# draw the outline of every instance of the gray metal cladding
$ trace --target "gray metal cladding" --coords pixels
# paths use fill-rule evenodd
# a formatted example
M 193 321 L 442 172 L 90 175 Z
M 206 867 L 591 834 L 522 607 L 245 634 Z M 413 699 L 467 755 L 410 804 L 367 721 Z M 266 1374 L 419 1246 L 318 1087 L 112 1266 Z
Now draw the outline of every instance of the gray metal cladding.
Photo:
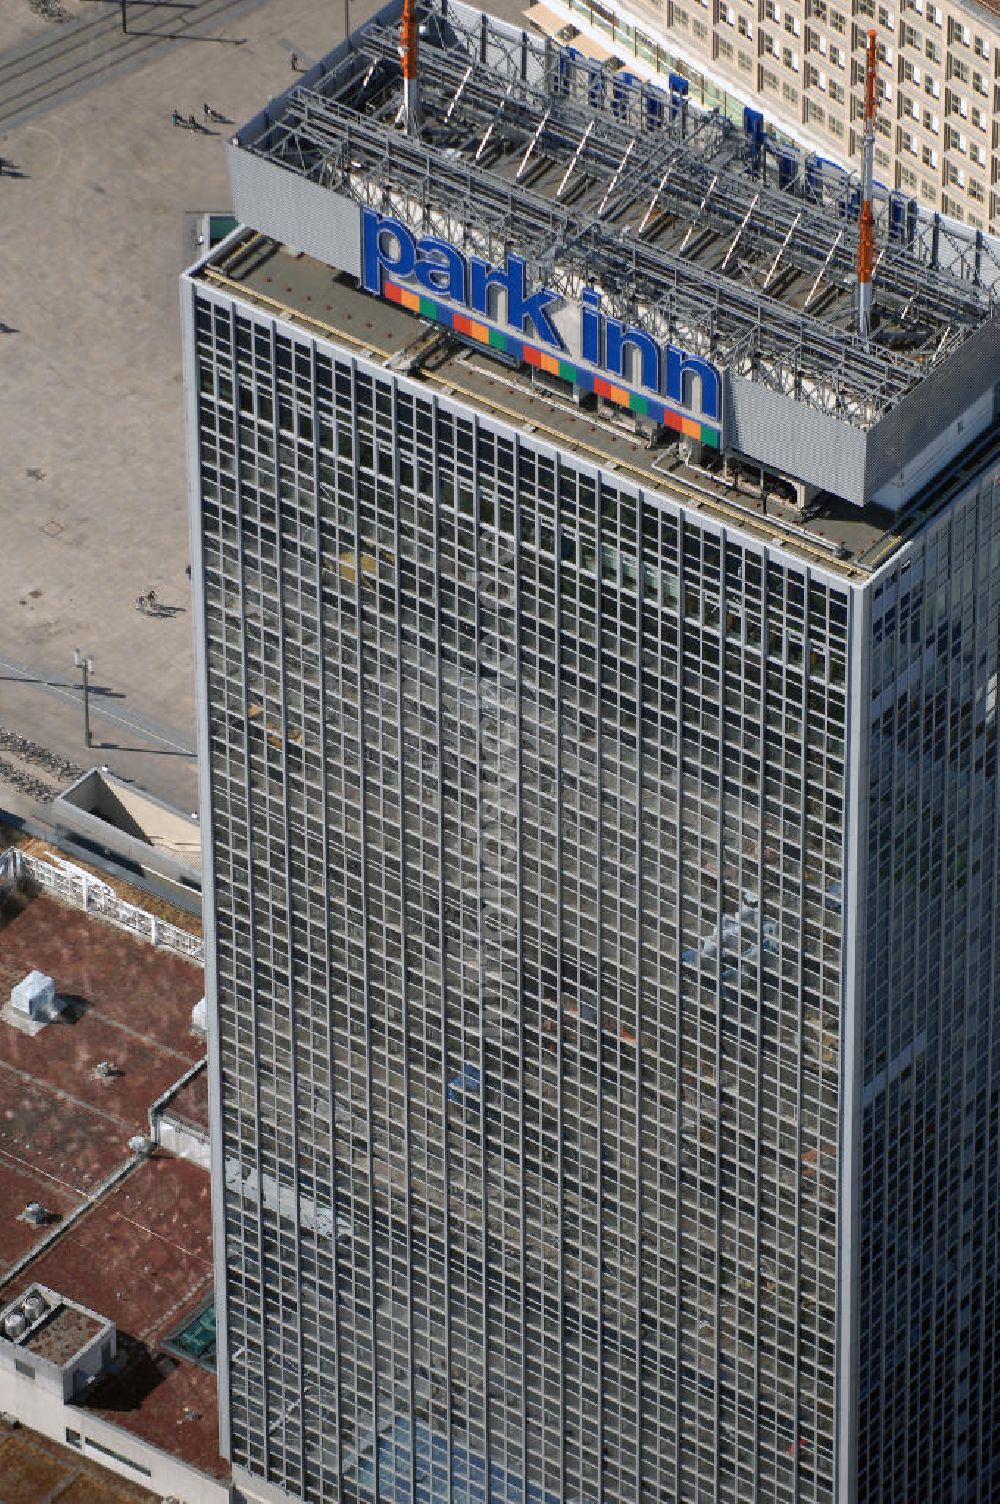
M 360 276 L 360 207 L 354 202 L 237 146 L 228 146 L 230 181 L 235 217 L 264 234 L 304 252 L 318 260 L 356 277 Z
M 775 392 L 760 383 L 726 371 L 724 444 L 776 471 L 786 473 L 860 505 L 865 501 L 866 434 L 847 422 L 816 412 L 788 395 Z
M 983 324 L 942 364 L 933 371 L 872 429 L 869 435 L 865 469 L 865 487 L 868 496 L 906 468 L 917 456 L 963 417 L 983 394 L 995 388 L 1000 378 L 1000 319 L 994 318 Z M 963 439 L 956 436 L 953 448 L 955 453 L 975 435 L 967 434 Z

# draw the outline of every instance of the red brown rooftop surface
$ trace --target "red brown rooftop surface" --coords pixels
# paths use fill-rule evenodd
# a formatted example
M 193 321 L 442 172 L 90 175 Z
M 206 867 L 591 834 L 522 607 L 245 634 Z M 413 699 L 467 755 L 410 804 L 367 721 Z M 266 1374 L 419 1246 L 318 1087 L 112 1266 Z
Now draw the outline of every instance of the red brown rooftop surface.
M 66 1306 L 59 1306 L 48 1319 L 28 1335 L 19 1345 L 37 1355 L 61 1367 L 102 1331 L 102 1323 L 85 1313 Z
M 208 1079 L 207 1070 L 203 1069 L 187 1083 L 168 1103 L 165 1111 L 181 1122 L 192 1126 L 207 1134 L 209 1130 L 208 1105 Z
M 71 1000 L 62 1018 L 31 1038 L 0 1020 L 0 1208 L 14 1208 L 10 1216 L 0 1216 L 0 1270 L 21 1255 L 45 1232 L 14 1220 L 28 1200 L 39 1200 L 50 1212 L 65 1214 L 128 1157 L 127 1140 L 135 1133 L 148 1132 L 147 1107 L 204 1052 L 204 1043 L 190 1032 L 191 1009 L 203 992 L 202 970 L 43 895 L 33 899 L 5 925 L 0 919 L 0 971 L 22 975 L 35 968 L 53 976 L 59 996 Z M 94 1067 L 107 1059 L 119 1072 L 107 1081 L 94 1076 Z
M 208 1173 L 185 1160 L 160 1153 L 140 1165 L 37 1259 L 3 1294 L 9 1301 L 36 1281 L 116 1322 L 119 1356 L 112 1373 L 88 1392 L 86 1407 L 113 1423 L 217 1477 L 228 1477 L 228 1467 L 218 1455 L 215 1375 L 192 1364 L 169 1357 L 158 1345 L 212 1294 L 210 1183 Z
M 34 968 L 53 976 L 59 996 L 72 1000 L 62 1020 L 51 1024 L 33 1039 L 0 1020 L 0 1272 L 49 1231 L 17 1222 L 16 1215 L 31 1199 L 64 1216 L 129 1156 L 128 1137 L 148 1130 L 148 1106 L 204 1054 L 204 1042 L 190 1031 L 191 1010 L 204 991 L 202 969 L 43 895 L 0 917 L 0 973 L 18 978 Z M 227 1478 L 229 1469 L 218 1455 L 215 1375 L 165 1354 L 159 1344 L 212 1294 L 210 1183 L 208 1173 L 185 1161 L 160 1153 L 135 1168 L 0 1292 L 4 1306 L 36 1281 L 116 1323 L 119 1355 L 111 1372 L 88 1392 L 86 1405 L 105 1419 L 216 1477 Z M 32 1456 L 32 1468 L 68 1467 L 69 1488 L 58 1504 L 151 1498 L 124 1483 L 92 1495 L 89 1477 L 72 1475 L 77 1459 L 52 1447 L 50 1458 Z M 39 1504 L 49 1496 L 39 1482 L 26 1482 L 22 1496 L 6 1497 L 10 1472 L 0 1462 L 0 1504 Z M 204 1076 L 181 1094 L 182 1116 L 203 1119 Z M 109 1060 L 120 1072 L 106 1082 L 93 1074 L 101 1060 Z
M 67 1504 L 156 1504 L 158 1496 L 111 1473 L 92 1462 L 25 1428 L 13 1428 L 0 1420 L 0 1504 Z

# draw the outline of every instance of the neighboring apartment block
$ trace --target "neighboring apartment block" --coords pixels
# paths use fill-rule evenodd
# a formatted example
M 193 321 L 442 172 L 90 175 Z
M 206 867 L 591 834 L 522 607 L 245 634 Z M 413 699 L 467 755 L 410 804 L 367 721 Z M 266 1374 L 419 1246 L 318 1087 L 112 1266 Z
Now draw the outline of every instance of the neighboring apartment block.
M 806 149 L 857 170 L 862 155 L 865 45 L 868 28 L 878 30 L 880 67 L 876 176 L 887 188 L 900 190 L 922 204 L 980 229 L 1000 230 L 1000 187 L 995 159 L 1000 141 L 999 7 L 912 0 L 889 4 L 876 0 L 661 0 L 634 0 L 626 7 L 596 0 L 547 0 L 527 13 L 544 29 L 557 30 L 567 21 L 643 77 L 684 76 L 695 102 L 738 114 L 744 104 L 763 111 L 768 122 Z
M 230 147 L 237 232 L 183 279 L 208 915 L 219 1361 L 225 1449 L 248 1498 L 321 1504 L 911 1504 L 989 1504 L 1000 1487 L 996 1322 L 1000 1069 L 996 696 L 1000 657 L 999 246 L 918 212 L 893 234 L 882 202 L 873 335 L 856 335 L 856 229 L 834 170 L 793 192 L 729 122 L 675 112 L 668 97 L 450 0 L 421 7 L 418 90 L 401 87 L 399 12 L 392 4 L 240 129 Z

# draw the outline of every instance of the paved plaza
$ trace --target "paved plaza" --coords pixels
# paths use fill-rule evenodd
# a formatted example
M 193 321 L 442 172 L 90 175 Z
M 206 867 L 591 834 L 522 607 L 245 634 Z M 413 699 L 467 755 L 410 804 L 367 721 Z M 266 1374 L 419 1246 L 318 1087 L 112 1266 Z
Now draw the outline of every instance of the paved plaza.
M 192 256 L 186 211 L 229 209 L 224 125 L 194 132 L 173 127 L 172 110 L 201 119 L 204 102 L 237 123 L 292 79 L 291 54 L 318 56 L 340 38 L 344 10 L 318 0 L 267 0 L 222 18 L 188 30 L 199 39 L 174 42 L 144 64 L 121 69 L 110 67 L 76 97 L 0 134 L 0 154 L 10 166 L 0 178 L 0 513 L 0 726 L 10 726 L 79 763 L 102 762 L 188 810 L 196 807 L 189 558 L 177 275 Z M 43 28 L 24 0 L 0 0 L 0 45 L 22 47 Z M 85 752 L 74 649 L 86 649 L 95 663 L 94 751 Z M 129 25 L 166 26 L 166 7 L 131 2 Z M 134 598 L 153 588 L 164 610 L 156 616 L 137 613 Z M 62 46 L 72 49 L 74 25 L 47 26 Z M 24 814 L 17 797 L 0 781 L 0 805 Z M 368 13 L 367 0 L 352 0 L 352 23 Z

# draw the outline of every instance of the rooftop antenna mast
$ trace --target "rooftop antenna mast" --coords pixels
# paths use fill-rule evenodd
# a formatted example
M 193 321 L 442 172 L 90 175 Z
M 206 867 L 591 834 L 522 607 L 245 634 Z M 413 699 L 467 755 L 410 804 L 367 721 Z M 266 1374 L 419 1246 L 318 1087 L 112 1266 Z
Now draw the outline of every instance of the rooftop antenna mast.
M 868 33 L 865 81 L 865 115 L 864 156 L 858 254 L 858 334 L 866 341 L 870 338 L 872 319 L 872 282 L 875 254 L 875 232 L 873 206 L 873 164 L 877 91 L 877 31 L 871 28 Z
M 399 50 L 403 81 L 403 100 L 400 116 L 405 133 L 410 136 L 419 136 L 421 120 L 418 73 L 418 31 L 415 0 L 403 0 Z

